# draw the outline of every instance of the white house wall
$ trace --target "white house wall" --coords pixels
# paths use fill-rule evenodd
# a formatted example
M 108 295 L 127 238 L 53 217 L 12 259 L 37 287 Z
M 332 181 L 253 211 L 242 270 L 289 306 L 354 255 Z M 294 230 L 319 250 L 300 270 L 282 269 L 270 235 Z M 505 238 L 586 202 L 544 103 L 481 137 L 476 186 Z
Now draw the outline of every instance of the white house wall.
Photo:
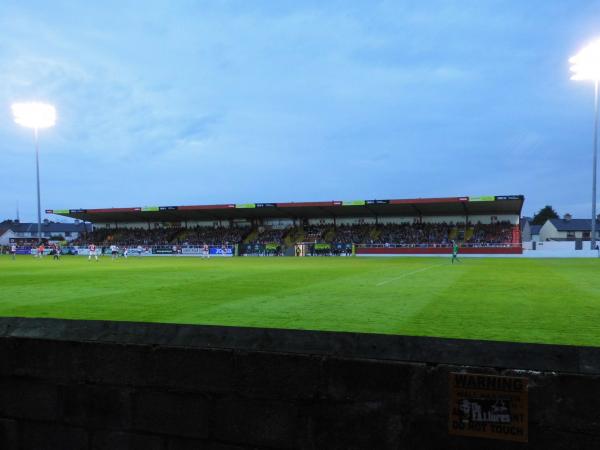
M 14 232 L 13 234 L 12 230 L 6 230 L 0 237 L 0 245 L 7 246 L 5 245 L 9 245 L 10 241 L 11 240 L 9 239 L 14 237 Z
M 556 238 L 558 235 L 558 231 L 552 223 L 548 220 L 547 220 L 541 228 L 539 234 L 539 238 L 542 242 L 548 240 L 546 239 Z

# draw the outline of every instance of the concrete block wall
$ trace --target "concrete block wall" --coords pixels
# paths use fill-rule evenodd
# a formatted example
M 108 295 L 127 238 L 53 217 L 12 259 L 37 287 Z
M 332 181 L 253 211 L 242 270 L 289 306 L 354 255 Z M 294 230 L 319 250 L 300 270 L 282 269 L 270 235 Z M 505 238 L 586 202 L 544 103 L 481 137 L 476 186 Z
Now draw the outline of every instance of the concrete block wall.
M 140 450 L 344 449 L 524 449 L 600 449 L 600 361 L 598 349 L 334 333 L 95 322 L 12 319 L 0 319 L 0 450 Z M 458 371 L 523 376 L 529 378 L 529 444 L 448 435 L 449 373 Z

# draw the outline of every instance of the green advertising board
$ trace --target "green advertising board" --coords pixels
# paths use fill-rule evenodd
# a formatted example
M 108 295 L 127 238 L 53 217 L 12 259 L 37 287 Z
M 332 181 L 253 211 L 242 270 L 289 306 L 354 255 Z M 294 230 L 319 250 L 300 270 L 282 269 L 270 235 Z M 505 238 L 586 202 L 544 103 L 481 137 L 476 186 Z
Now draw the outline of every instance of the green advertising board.
M 251 209 L 256 208 L 256 204 L 252 203 L 248 203 L 244 204 L 236 204 L 236 208 L 245 209 Z
M 315 250 L 327 250 L 331 248 L 331 245 L 327 243 L 315 243 L 314 246 Z
M 345 206 L 364 206 L 366 202 L 365 200 L 351 200 L 349 201 L 342 201 L 342 205 Z
M 159 211 L 159 207 L 157 206 L 146 206 L 148 207 L 143 207 L 142 206 L 141 211 L 146 212 L 150 212 Z
M 70 212 L 70 210 L 66 209 L 56 209 L 52 211 L 54 212 L 52 213 L 57 214 L 69 214 Z
M 472 202 L 494 201 L 495 201 L 495 196 L 472 196 L 474 197 L 469 197 L 469 201 Z

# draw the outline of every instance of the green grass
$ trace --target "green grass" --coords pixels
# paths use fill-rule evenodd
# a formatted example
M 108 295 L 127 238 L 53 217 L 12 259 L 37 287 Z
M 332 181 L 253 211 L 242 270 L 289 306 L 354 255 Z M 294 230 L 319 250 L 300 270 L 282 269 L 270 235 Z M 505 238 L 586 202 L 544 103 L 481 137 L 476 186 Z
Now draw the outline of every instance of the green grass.
M 111 261 L 107 256 L 96 262 L 80 257 L 64 257 L 60 262 L 23 256 L 14 261 L 4 255 L 0 260 L 0 316 L 117 320 L 365 332 L 476 339 L 600 346 L 600 259 L 463 259 L 462 264 L 451 265 L 449 258 L 216 258 L 211 259 L 159 257 Z

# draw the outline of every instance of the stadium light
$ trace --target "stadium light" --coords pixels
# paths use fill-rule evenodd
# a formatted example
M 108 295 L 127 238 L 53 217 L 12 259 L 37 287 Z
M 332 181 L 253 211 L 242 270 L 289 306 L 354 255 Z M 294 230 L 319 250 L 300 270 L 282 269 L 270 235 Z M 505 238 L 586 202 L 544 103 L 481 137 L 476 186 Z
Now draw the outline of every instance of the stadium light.
M 53 105 L 37 102 L 27 102 L 25 103 L 14 103 L 11 107 L 15 122 L 20 125 L 34 130 L 35 145 L 36 153 L 36 169 L 37 191 L 37 206 L 38 224 L 37 231 L 39 243 L 42 239 L 41 226 L 41 211 L 40 188 L 39 165 L 39 144 L 38 133 L 39 129 L 49 128 L 55 125 L 56 119 L 56 111 Z
M 572 64 L 570 69 L 573 73 L 570 79 L 575 80 L 594 81 L 594 105 L 595 111 L 594 122 L 593 145 L 592 206 L 591 231 L 591 249 L 594 250 L 596 246 L 596 187 L 598 130 L 598 94 L 600 75 L 600 38 L 584 48 L 577 54 L 568 60 Z
M 29 102 L 27 103 L 14 103 L 12 106 L 12 110 L 14 117 L 16 123 L 29 128 L 38 129 L 46 128 L 54 126 L 56 119 L 56 111 L 54 106 L 48 104 L 36 102 Z

